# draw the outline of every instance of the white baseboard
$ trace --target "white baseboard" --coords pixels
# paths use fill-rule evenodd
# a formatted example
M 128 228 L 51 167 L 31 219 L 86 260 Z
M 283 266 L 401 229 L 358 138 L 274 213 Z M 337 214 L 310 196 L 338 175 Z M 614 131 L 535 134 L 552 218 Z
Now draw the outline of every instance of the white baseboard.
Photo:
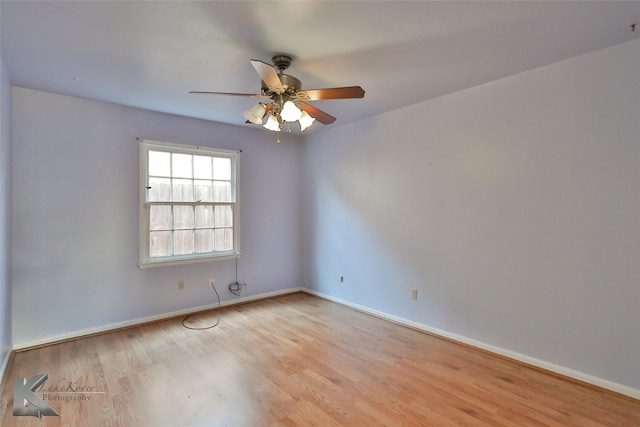
M 61 341 L 79 338 L 86 336 L 139 325 L 142 324 L 164 320 L 174 317 L 183 316 L 202 311 L 214 309 L 218 307 L 217 303 L 170 312 L 111 324 L 93 328 L 88 328 L 74 331 L 33 341 L 18 343 L 13 345 L 13 350 L 18 351 L 50 344 Z M 303 288 L 291 288 L 289 289 L 238 298 L 231 300 L 221 302 L 220 306 L 223 307 L 235 305 L 298 292 L 303 290 Z
M 403 325 L 451 340 L 465 344 L 521 362 L 589 384 L 637 399 L 640 399 L 640 390 L 624 385 L 587 374 L 562 366 L 551 363 L 498 347 L 460 335 L 449 332 L 411 321 L 337 298 L 327 294 L 303 288 L 304 292 L 341 304 L 365 313 Z

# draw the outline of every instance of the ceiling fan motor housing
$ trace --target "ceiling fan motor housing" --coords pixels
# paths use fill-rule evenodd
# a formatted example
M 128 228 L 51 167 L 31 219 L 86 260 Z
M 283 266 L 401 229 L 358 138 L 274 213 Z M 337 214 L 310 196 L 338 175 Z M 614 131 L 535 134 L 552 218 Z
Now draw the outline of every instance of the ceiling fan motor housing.
M 301 89 L 301 81 L 295 77 L 290 75 L 279 73 L 278 77 L 283 86 L 286 88 L 285 93 L 292 95 L 300 91 Z M 265 94 L 271 93 L 273 91 L 264 83 L 266 82 L 262 81 L 262 93 Z

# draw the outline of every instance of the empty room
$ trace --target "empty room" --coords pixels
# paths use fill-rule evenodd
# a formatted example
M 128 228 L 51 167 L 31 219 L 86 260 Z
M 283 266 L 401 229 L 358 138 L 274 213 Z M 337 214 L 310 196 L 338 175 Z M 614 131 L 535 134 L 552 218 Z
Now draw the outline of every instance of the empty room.
M 14 1 L 0 0 L 0 423 L 3 427 L 356 426 L 640 426 L 640 29 L 640 1 Z

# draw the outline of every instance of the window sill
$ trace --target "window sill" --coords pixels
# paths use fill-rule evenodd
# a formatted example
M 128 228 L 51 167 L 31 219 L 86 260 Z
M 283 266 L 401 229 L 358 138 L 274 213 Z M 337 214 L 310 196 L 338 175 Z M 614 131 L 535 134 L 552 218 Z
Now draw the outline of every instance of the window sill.
M 159 267 L 163 267 L 181 265 L 198 263 L 222 261 L 231 259 L 235 259 L 241 255 L 237 252 L 231 252 L 219 255 L 193 258 L 186 258 L 178 259 L 174 258 L 170 259 L 162 259 L 150 261 L 139 262 L 137 266 L 141 269 L 147 269 Z

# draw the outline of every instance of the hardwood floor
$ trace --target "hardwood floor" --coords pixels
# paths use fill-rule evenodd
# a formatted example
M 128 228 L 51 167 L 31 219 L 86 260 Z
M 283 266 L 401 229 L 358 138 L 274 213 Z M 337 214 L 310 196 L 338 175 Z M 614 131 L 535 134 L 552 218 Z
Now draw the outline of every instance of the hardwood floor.
M 218 327 L 197 332 L 182 327 L 181 318 L 16 353 L 2 384 L 0 419 L 2 426 L 111 426 L 208 426 L 532 426 L 640 426 L 640 402 L 554 376 L 493 355 L 412 330 L 303 293 L 222 309 Z M 47 372 L 46 390 L 35 393 L 61 416 L 32 417 L 12 415 L 15 378 L 31 376 Z M 216 321 L 214 312 L 195 317 L 192 324 L 208 325 Z

